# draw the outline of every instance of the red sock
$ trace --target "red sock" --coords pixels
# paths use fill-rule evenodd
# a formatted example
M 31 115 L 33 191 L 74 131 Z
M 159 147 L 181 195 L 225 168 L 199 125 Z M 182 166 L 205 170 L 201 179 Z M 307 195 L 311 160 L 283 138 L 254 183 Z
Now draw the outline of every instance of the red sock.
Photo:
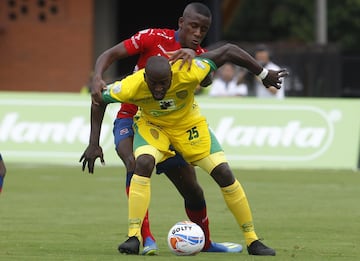
M 207 210 L 205 205 L 202 209 L 198 210 L 191 210 L 187 208 L 185 208 L 187 215 L 191 221 L 197 224 L 201 227 L 204 232 L 205 238 L 205 244 L 203 249 L 206 250 L 210 247 L 211 240 L 210 240 L 209 221 L 207 215 Z
M 147 211 L 143 220 L 142 226 L 141 229 L 141 233 L 143 241 L 144 242 L 147 237 L 149 237 L 153 239 L 155 242 L 155 239 L 152 234 L 150 229 L 150 225 L 148 215 L 148 211 Z M 129 186 L 126 186 L 126 193 L 128 197 L 129 195 Z
M 148 215 L 148 211 L 147 211 L 145 216 L 143 220 L 141 231 L 142 237 L 144 241 L 147 237 L 148 237 L 152 238 L 155 242 L 155 240 L 150 230 L 150 227 Z

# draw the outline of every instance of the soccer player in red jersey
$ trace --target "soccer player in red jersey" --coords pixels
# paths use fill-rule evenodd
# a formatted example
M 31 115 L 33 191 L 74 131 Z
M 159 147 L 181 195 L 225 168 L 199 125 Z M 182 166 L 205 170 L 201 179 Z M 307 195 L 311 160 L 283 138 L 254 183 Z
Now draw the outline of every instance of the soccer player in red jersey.
M 102 77 L 107 68 L 116 61 L 130 56 L 139 55 L 139 57 L 134 71 L 144 68 L 148 58 L 155 55 L 164 56 L 172 60 L 182 58 L 185 63 L 191 64 L 191 59 L 198 55 L 207 51 L 200 46 L 210 27 L 212 16 L 208 7 L 203 4 L 194 2 L 187 5 L 184 10 L 183 15 L 178 21 L 178 30 L 168 29 L 149 29 L 138 32 L 130 38 L 123 41 L 102 53 L 98 58 L 96 62 L 93 78 L 91 84 L 91 90 L 93 102 L 101 101 L 101 90 L 106 88 L 106 84 Z M 169 159 L 164 162 L 157 165 L 157 174 L 165 173 L 175 186 L 184 199 L 185 210 L 190 220 L 201 226 L 204 231 L 206 240 L 203 252 L 242 252 L 242 246 L 234 243 L 226 244 L 212 242 L 210 239 L 209 224 L 203 190 L 197 182 L 194 167 L 187 163 L 179 154 L 174 157 Z M 136 105 L 126 103 L 121 105 L 120 109 L 114 122 L 113 132 L 115 145 L 117 153 L 125 165 L 127 173 L 126 178 L 126 192 L 128 196 L 129 191 L 130 181 L 133 175 L 135 167 L 135 161 L 133 153 L 133 138 L 134 134 L 132 129 L 133 119 L 138 109 Z M 147 212 L 142 224 L 142 229 L 143 249 L 142 254 L 147 255 L 152 255 L 156 254 L 157 248 L 155 240 L 150 230 L 149 220 Z M 92 173 L 93 170 L 88 170 Z

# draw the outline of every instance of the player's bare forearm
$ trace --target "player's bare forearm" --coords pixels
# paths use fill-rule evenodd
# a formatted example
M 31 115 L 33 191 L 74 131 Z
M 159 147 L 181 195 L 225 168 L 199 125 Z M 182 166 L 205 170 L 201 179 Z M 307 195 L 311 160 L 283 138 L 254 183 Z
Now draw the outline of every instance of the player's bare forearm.
M 82 162 L 82 170 L 84 171 L 87 166 L 89 174 L 94 172 L 95 159 L 100 158 L 101 164 L 105 164 L 103 153 L 99 143 L 101 131 L 101 127 L 106 108 L 106 104 L 102 103 L 98 104 L 92 103 L 91 106 L 91 122 L 89 142 L 88 146 L 80 158 L 80 162 Z
M 92 98 L 93 103 L 97 104 L 101 103 L 101 95 L 102 91 L 106 88 L 106 84 L 103 79 L 103 75 L 106 70 L 116 61 L 123 58 L 127 57 L 128 55 L 123 43 L 122 42 L 105 51 L 97 58 L 95 65 L 93 76 L 90 87 Z
M 100 136 L 101 132 L 101 128 L 105 112 L 107 105 L 102 102 L 99 104 L 92 103 L 91 106 L 91 122 L 90 133 L 89 144 L 94 144 L 99 145 Z
M 247 68 L 249 71 L 256 75 L 258 75 L 262 73 L 264 69 L 250 54 L 236 45 L 227 43 L 222 46 L 218 48 L 200 55 L 202 56 L 211 59 L 216 65 L 218 67 L 222 66 L 225 62 L 230 62 L 239 66 Z M 278 71 L 268 70 L 267 74 L 262 80 L 264 86 L 268 87 L 273 86 L 278 89 L 281 88 L 282 78 L 288 75 L 287 69 L 282 69 Z
M 116 60 L 116 56 L 114 55 L 109 51 L 105 51 L 104 53 L 99 56 L 96 62 L 93 77 L 90 85 L 90 89 L 92 98 L 92 102 L 96 104 L 100 104 L 102 101 L 102 91 L 106 89 L 106 84 L 104 80 L 103 79 L 103 74 L 112 63 Z
M 260 73 L 263 69 L 261 65 L 248 53 L 244 50 L 238 46 L 234 44 L 227 43 L 218 48 L 215 49 L 202 54 L 199 56 L 211 59 L 216 65 L 218 67 L 222 66 L 224 63 L 229 62 L 248 69 L 251 72 L 256 75 Z

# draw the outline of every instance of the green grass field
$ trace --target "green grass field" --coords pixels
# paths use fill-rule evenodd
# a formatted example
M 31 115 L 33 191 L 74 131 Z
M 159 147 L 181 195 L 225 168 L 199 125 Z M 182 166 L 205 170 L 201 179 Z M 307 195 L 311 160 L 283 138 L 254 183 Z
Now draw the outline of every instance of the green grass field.
M 265 170 L 235 170 L 236 175 L 245 188 L 252 209 L 255 224 L 258 235 L 263 238 L 265 243 L 277 250 L 277 257 L 259 257 L 249 256 L 246 251 L 237 254 L 202 253 L 192 257 L 176 257 L 167 249 L 166 239 L 168 230 L 175 222 L 187 219 L 181 198 L 164 175 L 152 175 L 152 197 L 150 209 L 150 217 L 152 228 L 160 248 L 160 255 L 151 257 L 122 255 L 117 252 L 117 245 L 126 239 L 127 225 L 127 202 L 124 190 L 124 169 L 107 166 L 97 167 L 94 176 L 81 172 L 81 166 L 70 167 L 56 166 L 40 166 L 7 164 L 8 171 L 0 199 L 0 260 L 170 260 L 254 260 L 263 260 L 268 258 L 274 260 L 358 260 L 360 256 L 360 188 L 360 173 L 349 171 Z M 212 239 L 219 242 L 230 241 L 244 243 L 242 234 L 224 203 L 218 187 L 207 174 L 198 169 L 198 178 L 204 189 L 207 201 Z

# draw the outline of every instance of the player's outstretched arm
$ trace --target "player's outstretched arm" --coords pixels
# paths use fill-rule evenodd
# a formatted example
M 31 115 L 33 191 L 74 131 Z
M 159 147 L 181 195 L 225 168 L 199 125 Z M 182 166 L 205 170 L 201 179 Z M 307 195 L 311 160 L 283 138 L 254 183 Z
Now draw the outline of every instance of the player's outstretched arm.
M 273 71 L 264 69 L 251 55 L 244 50 L 238 46 L 234 44 L 227 43 L 217 48 L 202 54 L 199 56 L 211 59 L 216 65 L 218 67 L 222 66 L 225 62 L 230 62 L 242 67 L 247 68 L 249 71 L 258 76 L 262 79 L 264 85 L 267 87 L 273 86 L 277 88 L 281 88 L 282 77 L 288 76 L 288 72 L 284 69 L 277 71 Z
M 100 140 L 101 127 L 106 108 L 106 104 L 102 102 L 102 103 L 98 104 L 92 103 L 91 108 L 91 125 L 89 143 L 88 147 L 86 148 L 79 161 L 82 162 L 82 168 L 83 172 L 87 166 L 89 173 L 94 173 L 94 167 L 96 159 L 100 157 L 100 160 L 103 165 L 105 164 L 104 157 L 102 149 L 99 144 Z
M 123 42 L 120 43 L 105 51 L 97 58 L 95 65 L 94 72 L 90 86 L 91 94 L 92 98 L 92 102 L 99 105 L 102 101 L 102 91 L 106 89 L 106 84 L 103 78 L 103 74 L 108 68 L 112 64 L 116 61 L 120 59 L 125 58 L 129 56 L 127 52 Z

